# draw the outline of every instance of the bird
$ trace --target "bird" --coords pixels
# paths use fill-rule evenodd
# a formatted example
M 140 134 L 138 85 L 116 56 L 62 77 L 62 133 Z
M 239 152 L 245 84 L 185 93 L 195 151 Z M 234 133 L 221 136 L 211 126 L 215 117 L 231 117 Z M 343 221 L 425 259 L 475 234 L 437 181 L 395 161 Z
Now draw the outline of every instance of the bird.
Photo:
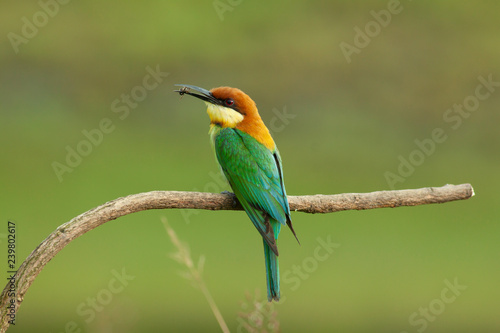
M 265 125 L 260 116 L 255 102 L 240 89 L 224 86 L 207 90 L 196 86 L 184 84 L 176 84 L 180 89 L 174 91 L 179 93 L 181 97 L 185 94 L 198 98 L 205 102 L 210 120 L 210 126 L 209 133 L 218 163 L 232 190 L 263 239 L 266 273 L 268 302 L 279 301 L 280 295 L 279 269 L 277 240 L 281 230 L 281 226 L 286 224 L 300 244 L 292 224 L 289 205 L 284 183 L 282 161 L 276 145 L 268 129 Z

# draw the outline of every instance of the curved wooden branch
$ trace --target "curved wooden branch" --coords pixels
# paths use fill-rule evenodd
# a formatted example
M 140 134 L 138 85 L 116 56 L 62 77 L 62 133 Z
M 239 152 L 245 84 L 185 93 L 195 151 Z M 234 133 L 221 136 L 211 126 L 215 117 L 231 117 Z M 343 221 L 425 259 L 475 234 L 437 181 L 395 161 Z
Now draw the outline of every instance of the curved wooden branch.
M 15 283 L 16 294 L 14 298 L 9 295 L 9 282 L 2 292 L 0 306 L 0 332 L 4 332 L 9 326 L 10 314 L 15 314 L 21 304 L 28 289 L 45 265 L 60 251 L 74 239 L 103 224 L 116 218 L 136 212 L 152 209 L 194 209 L 217 210 L 241 210 L 242 208 L 232 193 L 213 194 L 209 193 L 169 191 L 155 191 L 131 195 L 113 200 L 79 215 L 68 222 L 60 226 L 52 233 L 31 253 L 19 268 L 15 276 Z M 348 210 L 360 210 L 389 207 L 411 206 L 467 199 L 475 195 L 470 184 L 460 185 L 446 185 L 442 187 L 409 190 L 383 191 L 368 193 L 357 193 L 330 195 L 289 196 L 290 210 L 310 213 L 327 213 Z M 9 308 L 11 304 L 15 305 Z

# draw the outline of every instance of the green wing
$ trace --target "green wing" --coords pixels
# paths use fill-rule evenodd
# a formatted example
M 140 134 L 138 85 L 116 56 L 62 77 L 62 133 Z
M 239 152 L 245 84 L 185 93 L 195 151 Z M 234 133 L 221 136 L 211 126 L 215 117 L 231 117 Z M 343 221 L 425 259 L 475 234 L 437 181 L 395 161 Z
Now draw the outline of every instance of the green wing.
M 273 251 L 278 254 L 276 242 L 282 224 L 286 224 L 290 219 L 290 211 L 282 176 L 281 159 L 277 150 L 273 152 L 249 135 L 236 129 L 224 128 L 214 137 L 214 146 L 217 159 L 236 196 L 252 221 Z

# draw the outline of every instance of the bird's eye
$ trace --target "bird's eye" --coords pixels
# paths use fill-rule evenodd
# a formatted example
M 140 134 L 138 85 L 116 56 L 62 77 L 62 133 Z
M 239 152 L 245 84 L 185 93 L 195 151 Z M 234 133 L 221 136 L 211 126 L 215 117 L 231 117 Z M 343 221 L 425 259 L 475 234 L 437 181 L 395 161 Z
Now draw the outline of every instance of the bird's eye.
M 230 98 L 226 99 L 225 102 L 226 106 L 233 106 L 234 104 L 234 100 Z

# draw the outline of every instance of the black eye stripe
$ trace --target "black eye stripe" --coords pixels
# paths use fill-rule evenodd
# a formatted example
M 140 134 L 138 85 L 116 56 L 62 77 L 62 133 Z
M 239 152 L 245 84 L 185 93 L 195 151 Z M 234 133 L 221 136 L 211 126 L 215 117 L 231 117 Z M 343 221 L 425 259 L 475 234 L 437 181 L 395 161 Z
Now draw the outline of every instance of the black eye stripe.
M 235 101 L 231 98 L 228 98 L 224 99 L 218 99 L 218 104 L 229 108 L 234 110 L 239 113 L 243 115 L 245 115 L 245 113 L 241 111 Z

